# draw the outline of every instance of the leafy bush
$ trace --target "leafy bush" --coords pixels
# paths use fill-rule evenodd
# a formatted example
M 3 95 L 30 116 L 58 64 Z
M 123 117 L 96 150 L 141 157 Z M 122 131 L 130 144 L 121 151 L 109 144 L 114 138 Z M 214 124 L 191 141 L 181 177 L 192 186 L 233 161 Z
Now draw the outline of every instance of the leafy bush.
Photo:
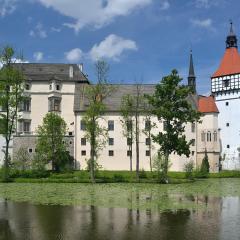
M 185 177 L 188 179 L 193 179 L 193 171 L 194 165 L 192 161 L 189 162 L 184 165 Z
M 49 177 L 50 173 L 50 172 L 43 170 L 23 170 L 23 171 L 16 169 L 11 169 L 10 173 L 10 177 L 13 178 L 45 178 Z

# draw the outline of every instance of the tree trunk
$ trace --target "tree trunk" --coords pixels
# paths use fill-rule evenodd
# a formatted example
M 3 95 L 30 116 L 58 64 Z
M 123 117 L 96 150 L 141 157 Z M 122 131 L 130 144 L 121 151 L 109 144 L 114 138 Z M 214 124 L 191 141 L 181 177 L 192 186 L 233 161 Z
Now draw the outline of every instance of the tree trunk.
M 136 126 L 136 177 L 139 182 L 139 122 L 138 117 L 139 119 L 138 113 L 137 111 L 135 116 Z
M 90 143 L 91 147 L 90 145 L 91 148 L 90 153 L 90 165 L 89 163 L 90 167 L 89 165 L 90 169 L 90 174 L 92 184 L 93 183 L 95 183 L 95 179 L 94 164 L 95 158 L 94 160 L 95 154 L 95 129 L 93 129 L 93 132 L 91 134 L 91 141 L 90 139 L 91 145 Z
M 152 144 L 151 137 L 151 133 L 149 130 L 149 133 L 148 138 L 150 139 L 149 142 L 150 140 L 149 145 L 149 154 L 150 166 L 150 170 L 152 173 L 152 158 L 151 154 Z

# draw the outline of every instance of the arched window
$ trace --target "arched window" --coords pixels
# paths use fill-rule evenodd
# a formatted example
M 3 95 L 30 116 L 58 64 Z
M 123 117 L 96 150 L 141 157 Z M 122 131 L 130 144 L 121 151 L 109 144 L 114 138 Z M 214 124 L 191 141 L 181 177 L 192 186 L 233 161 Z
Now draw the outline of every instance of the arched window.
M 207 142 L 211 142 L 211 132 L 209 130 L 207 133 Z
M 217 140 L 217 132 L 215 130 L 213 134 L 214 139 L 215 143 Z

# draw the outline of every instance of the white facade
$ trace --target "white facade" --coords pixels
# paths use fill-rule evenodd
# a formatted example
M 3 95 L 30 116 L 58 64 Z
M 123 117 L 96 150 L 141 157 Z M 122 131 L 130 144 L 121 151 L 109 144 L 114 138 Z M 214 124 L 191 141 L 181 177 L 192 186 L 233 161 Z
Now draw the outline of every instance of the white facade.
M 55 65 L 48 64 L 32 65 L 24 64 L 24 68 L 28 70 L 26 74 L 26 87 L 25 94 L 30 100 L 22 106 L 19 116 L 17 130 L 18 135 L 16 138 L 21 139 L 17 143 L 26 140 L 22 145 L 27 145 L 32 144 L 28 151 L 33 155 L 35 152 L 34 141 L 30 138 L 36 135 L 38 126 L 42 124 L 43 117 L 50 111 L 56 112 L 65 120 L 68 130 L 68 135 L 74 138 L 70 142 L 73 146 L 73 156 L 77 163 L 77 168 L 86 169 L 86 161 L 90 156 L 90 148 L 89 143 L 84 140 L 85 136 L 85 131 L 81 129 L 81 122 L 84 112 L 77 108 L 82 104 L 82 97 L 79 89 L 86 84 L 88 84 L 87 80 L 80 70 L 74 65 L 65 64 Z M 210 170 L 214 172 L 218 171 L 219 166 L 218 162 L 219 158 L 219 135 L 217 132 L 217 141 L 213 138 L 209 141 L 202 141 L 201 136 L 202 132 L 208 133 L 210 131 L 213 137 L 215 131 L 218 129 L 217 116 L 216 112 L 203 115 L 201 123 L 195 123 L 194 126 L 190 123 L 185 126 L 185 134 L 188 141 L 195 140 L 190 149 L 190 155 L 188 159 L 185 155 L 179 156 L 175 154 L 170 155 L 170 170 L 175 171 L 183 171 L 186 163 L 192 161 L 195 166 L 200 166 L 206 150 L 208 154 L 210 165 Z M 121 116 L 118 109 L 113 109 L 106 112 L 99 124 L 108 127 L 108 121 L 113 121 L 114 125 L 114 130 L 108 132 L 108 138 L 111 138 L 111 146 L 107 140 L 106 146 L 99 153 L 98 163 L 106 170 L 130 170 L 130 158 L 127 154 L 128 149 L 127 140 L 123 135 L 123 130 L 121 122 Z M 145 121 L 144 117 L 140 117 L 140 169 L 150 170 L 150 159 L 148 151 L 147 138 L 143 131 L 145 127 Z M 115 104 L 120 104 L 122 94 L 127 90 L 133 90 L 134 86 L 130 87 L 126 85 L 119 85 L 115 99 L 109 99 L 108 103 L 111 107 Z M 159 122 L 156 118 L 152 118 L 152 122 L 156 122 L 156 128 L 153 129 L 153 135 L 163 130 L 163 122 Z M 132 161 L 133 171 L 136 167 L 136 156 L 135 143 L 133 143 L 132 156 Z M 154 89 L 154 85 L 145 85 L 147 93 L 151 93 Z M 153 143 L 152 159 L 157 152 L 158 146 Z M 197 97 L 191 100 L 197 106 Z M 21 144 L 12 147 L 17 151 Z M 62 70 L 65 74 L 59 74 Z
M 224 94 L 217 94 L 215 98 L 217 106 L 220 112 L 219 117 L 219 126 L 221 138 L 221 150 L 223 161 L 222 160 L 223 169 L 232 170 L 236 169 L 240 169 L 240 130 L 240 122 L 239 124 L 240 117 L 240 113 L 239 109 L 240 103 L 240 92 L 228 92 Z

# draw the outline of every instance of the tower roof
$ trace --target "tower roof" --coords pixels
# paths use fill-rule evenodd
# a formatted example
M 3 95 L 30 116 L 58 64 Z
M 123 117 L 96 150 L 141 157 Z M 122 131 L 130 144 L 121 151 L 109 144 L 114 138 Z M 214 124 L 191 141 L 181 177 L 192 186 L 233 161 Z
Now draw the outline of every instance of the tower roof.
M 228 75 L 240 73 L 240 56 L 238 52 L 237 48 L 227 48 L 225 51 L 225 53 L 222 59 L 219 67 L 216 72 L 212 75 L 212 77 L 216 77 Z
M 189 69 L 189 73 L 188 77 L 195 77 L 194 67 L 193 63 L 192 50 L 190 52 L 190 62 Z
M 217 70 L 212 76 L 213 77 L 225 76 L 228 75 L 240 73 L 240 56 L 238 52 L 237 45 L 237 38 L 233 30 L 232 22 L 230 22 L 230 31 L 227 37 L 226 42 L 226 48 L 225 53 L 221 61 L 220 65 Z

